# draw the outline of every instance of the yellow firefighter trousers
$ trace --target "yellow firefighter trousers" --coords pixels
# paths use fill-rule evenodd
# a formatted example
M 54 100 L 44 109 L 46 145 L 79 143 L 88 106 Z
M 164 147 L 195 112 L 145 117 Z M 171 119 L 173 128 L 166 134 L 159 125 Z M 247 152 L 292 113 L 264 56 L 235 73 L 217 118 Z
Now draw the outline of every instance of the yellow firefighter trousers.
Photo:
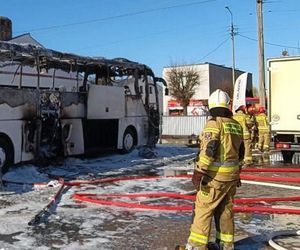
M 258 148 L 261 151 L 269 151 L 270 143 L 270 134 L 269 132 L 259 131 Z
M 193 223 L 191 226 L 188 242 L 191 246 L 196 247 L 200 250 L 207 250 L 207 244 L 208 244 L 211 227 L 212 218 L 214 217 L 216 226 L 216 241 L 222 245 L 224 250 L 229 250 L 233 249 L 234 241 L 234 232 L 233 203 L 233 199 L 236 192 L 238 181 L 223 182 L 219 182 L 215 180 L 211 180 L 205 185 L 201 184 L 200 189 L 197 194 L 194 211 Z
M 247 164 L 251 164 L 253 163 L 252 154 L 252 145 L 251 138 L 247 139 L 244 139 L 245 154 L 244 155 L 244 163 Z

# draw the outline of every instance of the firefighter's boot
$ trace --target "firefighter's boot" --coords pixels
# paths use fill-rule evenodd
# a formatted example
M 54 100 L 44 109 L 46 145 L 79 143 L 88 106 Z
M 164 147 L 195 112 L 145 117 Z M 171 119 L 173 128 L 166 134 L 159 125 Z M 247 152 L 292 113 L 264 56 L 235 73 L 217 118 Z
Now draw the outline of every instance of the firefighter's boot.
M 188 243 L 186 246 L 178 245 L 176 246 L 175 250 L 205 250 L 210 249 L 205 245 L 201 246 L 203 247 L 200 247 L 196 246 L 198 247 L 193 246 Z
M 234 244 L 232 243 L 220 242 L 219 245 L 219 250 L 233 250 L 234 248 Z
M 208 245 L 208 250 L 220 250 L 220 246 L 219 243 L 213 242 L 209 242 Z

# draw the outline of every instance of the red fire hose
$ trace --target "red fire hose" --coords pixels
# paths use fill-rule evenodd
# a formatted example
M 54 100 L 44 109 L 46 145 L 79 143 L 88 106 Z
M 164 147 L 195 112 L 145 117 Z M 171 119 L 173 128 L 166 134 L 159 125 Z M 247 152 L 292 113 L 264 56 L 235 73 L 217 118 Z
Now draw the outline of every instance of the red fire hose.
M 195 200 L 195 196 L 180 194 L 169 193 L 125 194 L 94 194 L 74 193 L 73 198 L 77 200 L 82 201 L 104 205 L 109 205 L 132 208 L 156 210 L 171 211 L 188 211 L 192 210 L 192 206 L 173 206 L 149 205 L 137 203 L 113 200 L 110 199 L 115 198 L 127 198 L 134 199 L 142 197 L 165 197 L 177 199 L 183 199 L 193 201 Z M 83 181 L 70 182 L 65 185 L 69 185 L 95 184 L 106 183 L 110 183 L 122 181 L 133 180 L 153 179 L 174 178 L 190 178 L 190 175 L 182 175 L 178 176 L 167 177 L 157 176 L 142 176 L 144 177 L 136 176 L 131 177 L 109 178 L 91 181 Z M 265 213 L 279 213 L 300 214 L 300 209 L 274 208 L 256 206 L 254 207 L 234 207 L 234 212 Z M 285 197 L 263 198 L 249 198 L 237 199 L 233 202 L 236 204 L 267 202 L 290 201 L 300 201 L 300 196 L 298 197 Z M 295 182 L 300 182 L 300 178 L 286 177 L 272 177 L 249 175 L 241 175 L 241 179 L 249 180 L 253 180 Z M 268 169 L 257 169 L 256 172 L 269 172 Z M 251 168 L 250 171 L 255 172 L 255 168 Z M 274 167 L 271 172 L 277 172 Z M 287 170 L 286 170 L 288 172 L 292 172 Z
M 114 206 L 131 208 L 152 210 L 173 211 L 191 211 L 193 206 L 175 206 L 147 205 L 138 203 L 126 202 L 122 201 L 110 200 L 104 198 L 129 198 L 131 199 L 143 197 L 166 197 L 178 199 L 182 199 L 194 201 L 195 200 L 195 196 L 181 194 L 169 193 L 155 193 L 133 194 L 97 194 L 79 193 L 75 193 L 73 196 L 74 199 L 81 201 L 104 205 L 109 205 Z M 261 207 L 234 207 L 234 212 L 267 213 L 281 213 L 296 214 L 300 214 L 300 209 L 275 208 Z M 300 201 L 300 197 L 278 197 L 274 198 L 251 198 L 235 199 L 234 202 L 236 204 L 247 204 L 263 202 L 289 201 Z
M 144 209 L 151 210 L 176 211 L 190 211 L 192 206 L 176 206 L 148 205 L 144 204 L 127 202 L 111 200 L 103 199 L 106 198 L 111 198 L 115 197 L 122 198 L 128 198 L 153 197 L 166 197 L 171 198 L 191 200 L 195 200 L 195 196 L 179 194 L 171 193 L 156 193 L 134 194 L 114 194 L 110 195 L 106 194 L 101 195 L 97 194 L 93 194 L 75 193 L 73 196 L 74 199 L 87 202 L 105 205 L 109 205 L 121 207 L 134 208 Z
M 241 174 L 240 177 L 243 180 L 256 180 L 265 181 L 282 182 L 289 182 L 300 183 L 300 178 L 294 177 L 277 177 L 265 176 L 247 175 Z
M 56 193 L 51 199 L 49 203 L 41 210 L 28 222 L 28 225 L 32 226 L 35 225 L 40 222 L 43 217 L 51 208 L 57 201 L 58 199 L 62 193 L 65 187 L 65 183 L 63 178 L 59 178 L 59 182 L 61 186 L 60 187 L 58 191 Z
M 128 202 L 122 201 L 112 200 L 112 198 L 126 198 L 135 199 L 143 197 L 169 198 L 178 199 L 182 199 L 190 201 L 195 201 L 195 196 L 185 194 L 163 193 L 130 194 L 98 194 L 76 193 L 73 196 L 74 199 L 81 201 L 105 205 L 142 209 L 168 211 L 192 211 L 192 205 L 175 206 L 173 205 L 154 205 Z M 78 181 L 65 182 L 63 178 L 57 178 L 61 186 L 55 195 L 47 205 L 36 215 L 30 220 L 29 225 L 33 225 L 39 222 L 55 203 L 63 191 L 65 186 L 78 186 L 86 184 L 94 184 L 92 185 L 118 182 L 122 181 L 143 180 L 173 178 L 190 178 L 192 175 L 180 175 L 176 176 L 170 176 L 166 177 L 162 176 L 131 176 L 112 178 L 107 178 L 89 181 L 84 180 Z M 235 212 L 262 213 L 279 213 L 300 214 L 300 209 L 276 208 L 253 206 L 249 207 L 235 206 L 234 209 Z M 296 201 L 300 201 L 300 196 L 295 197 L 284 197 L 262 198 L 251 198 L 235 199 L 234 204 L 252 204 L 264 202 Z M 300 182 L 300 178 L 290 177 L 273 177 L 250 175 L 241 174 L 241 180 L 254 180 L 278 182 L 278 181 L 285 182 Z M 245 168 L 241 170 L 244 172 L 300 172 L 300 169 L 292 168 Z
M 291 172 L 295 173 L 296 172 L 300 172 L 300 168 L 289 168 L 283 167 L 285 168 L 272 168 L 274 167 L 266 168 L 252 168 L 248 167 L 250 168 L 244 168 L 243 167 L 242 172 Z

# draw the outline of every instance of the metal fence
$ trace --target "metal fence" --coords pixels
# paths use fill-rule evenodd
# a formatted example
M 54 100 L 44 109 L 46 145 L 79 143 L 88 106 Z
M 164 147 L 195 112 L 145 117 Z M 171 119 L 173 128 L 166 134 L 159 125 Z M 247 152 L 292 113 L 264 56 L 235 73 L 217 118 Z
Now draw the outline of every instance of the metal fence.
M 163 116 L 162 119 L 162 136 L 189 136 L 193 134 L 198 135 L 202 132 L 203 129 L 207 119 L 207 115 L 201 115 L 199 116 Z

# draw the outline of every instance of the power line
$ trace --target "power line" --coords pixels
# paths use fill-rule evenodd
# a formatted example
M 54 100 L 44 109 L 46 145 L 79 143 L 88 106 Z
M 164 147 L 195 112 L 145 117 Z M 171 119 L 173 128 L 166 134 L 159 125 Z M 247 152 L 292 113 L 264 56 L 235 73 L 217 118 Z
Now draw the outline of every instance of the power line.
M 279 47 L 284 48 L 299 49 L 299 47 L 289 46 L 277 44 L 268 42 L 263 42 L 266 44 Z M 239 36 L 247 39 L 253 41 L 257 42 L 259 40 L 252 38 L 251 38 L 247 36 L 239 34 L 236 34 Z
M 201 61 L 213 53 L 217 50 L 229 40 L 229 38 L 226 38 L 225 40 L 221 42 L 218 46 L 211 51 L 201 58 L 198 60 Z
M 56 25 L 45 27 L 38 28 L 25 31 L 19 31 L 16 33 L 34 32 L 63 28 L 73 26 L 98 22 L 111 20 L 121 18 L 143 14 L 152 12 L 156 12 L 158 11 L 171 9 L 184 7 L 196 5 L 217 1 L 218 0 L 201 0 L 203 1 L 198 1 L 182 4 L 168 6 L 164 7 L 148 9 L 134 12 L 130 12 L 118 15 L 101 18 L 72 23 L 66 24 Z
M 137 37 L 133 38 L 120 40 L 114 41 L 110 41 L 106 43 L 102 44 L 96 44 L 79 48 L 75 49 L 75 51 L 80 51 L 88 49 L 101 47 L 109 45 L 116 44 L 128 41 L 133 41 L 143 39 L 148 37 L 152 37 L 163 34 L 170 33 L 179 32 L 183 32 L 180 30 L 185 30 L 192 27 L 193 29 L 196 25 L 197 27 L 197 28 L 202 25 L 198 25 L 193 24 L 195 25 L 184 26 L 179 29 L 169 29 L 161 30 L 157 32 L 151 33 L 146 34 L 148 35 L 141 35 Z M 215 33 L 219 35 L 219 37 L 225 37 L 224 36 L 223 34 L 220 36 L 220 32 Z M 203 25 L 203 26 L 207 26 L 205 25 L 207 24 Z M 202 35 L 204 34 L 203 32 Z M 227 37 L 227 32 L 226 35 Z M 221 32 L 223 33 L 223 31 Z M 212 34 L 211 32 L 210 34 Z
M 300 12 L 300 9 L 293 9 L 289 10 L 270 10 L 267 12 L 272 13 L 281 13 L 296 12 Z

